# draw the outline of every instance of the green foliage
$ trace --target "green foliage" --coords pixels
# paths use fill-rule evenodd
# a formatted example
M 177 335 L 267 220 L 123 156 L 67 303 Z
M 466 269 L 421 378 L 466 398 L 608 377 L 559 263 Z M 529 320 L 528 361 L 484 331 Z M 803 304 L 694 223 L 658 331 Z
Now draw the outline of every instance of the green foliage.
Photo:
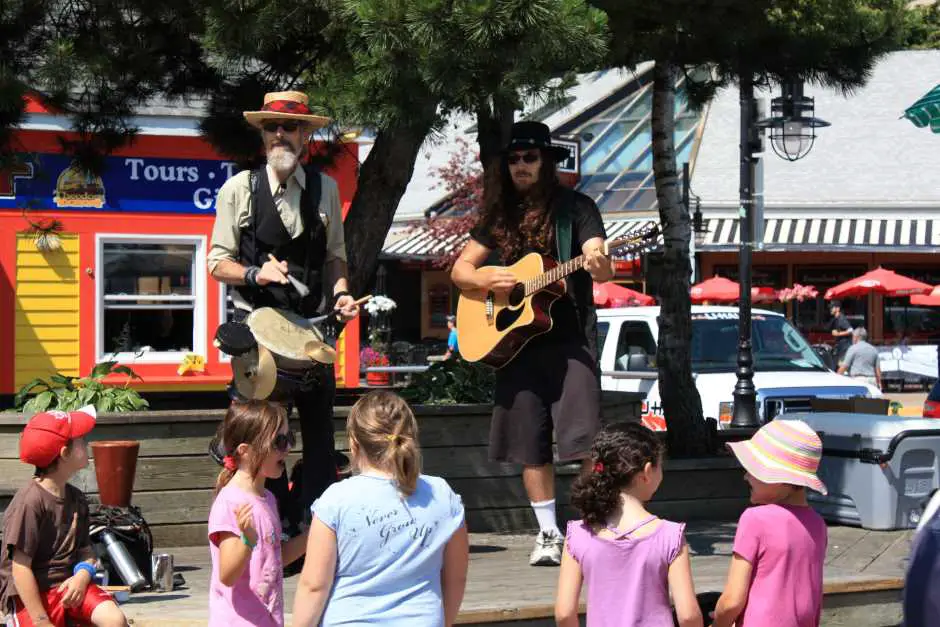
M 484 364 L 455 359 L 434 363 L 428 370 L 413 377 L 411 384 L 402 391 L 402 395 L 409 403 L 416 404 L 442 405 L 447 404 L 488 404 L 493 402 L 493 392 L 495 384 L 495 370 Z
M 912 49 L 940 49 L 940 5 L 935 3 L 927 5 L 910 7 L 905 16 L 905 29 L 902 47 Z
M 107 385 L 101 381 L 110 374 L 123 374 L 130 378 L 140 378 L 134 371 L 113 361 L 96 364 L 89 375 L 81 378 L 54 374 L 50 376 L 49 381 L 37 378 L 23 386 L 14 398 L 14 405 L 16 410 L 29 415 L 52 409 L 69 411 L 93 404 L 98 412 L 122 412 L 146 410 L 150 405 L 134 389 L 124 386 Z

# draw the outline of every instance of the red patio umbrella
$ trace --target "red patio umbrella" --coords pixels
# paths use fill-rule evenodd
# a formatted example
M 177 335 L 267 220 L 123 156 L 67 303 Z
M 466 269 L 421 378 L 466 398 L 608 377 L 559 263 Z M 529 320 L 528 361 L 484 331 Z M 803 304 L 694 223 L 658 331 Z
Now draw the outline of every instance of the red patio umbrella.
M 929 293 L 934 287 L 880 267 L 859 277 L 855 278 L 829 289 L 825 294 L 825 300 L 862 296 L 872 293 L 878 293 L 888 296 L 900 296 Z
M 698 304 L 705 302 L 738 302 L 740 293 L 740 284 L 720 276 L 715 276 L 691 287 L 690 294 L 692 302 Z M 753 287 L 751 291 L 753 301 L 770 301 L 775 299 L 775 291 L 768 287 Z
M 596 305 L 602 307 L 645 306 L 656 304 L 653 297 L 612 282 L 596 283 L 593 283 L 593 298 Z
M 940 286 L 936 286 L 929 294 L 913 295 L 909 298 L 912 305 L 927 306 L 940 306 Z

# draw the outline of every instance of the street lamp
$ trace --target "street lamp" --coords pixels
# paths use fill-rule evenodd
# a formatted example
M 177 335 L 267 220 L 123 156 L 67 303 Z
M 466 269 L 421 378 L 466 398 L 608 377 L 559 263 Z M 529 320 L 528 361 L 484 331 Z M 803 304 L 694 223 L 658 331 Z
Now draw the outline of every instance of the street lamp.
M 789 161 L 794 161 L 803 157 L 811 150 L 815 140 L 815 129 L 830 125 L 814 116 L 814 100 L 803 95 L 802 80 L 792 80 L 781 85 L 781 96 L 772 100 L 770 118 L 758 121 L 753 76 L 745 72 L 740 77 L 740 196 L 739 299 L 739 329 L 736 382 L 733 394 L 734 401 L 731 426 L 737 428 L 759 428 L 756 393 L 753 381 L 754 372 L 751 333 L 751 311 L 754 179 L 758 159 L 754 154 L 762 152 L 762 129 L 769 129 L 772 148 L 777 155 Z
M 771 103 L 771 117 L 757 122 L 757 127 L 769 129 L 769 137 L 773 151 L 781 158 L 791 161 L 795 161 L 805 156 L 812 148 L 816 137 L 815 129 L 830 126 L 828 122 L 814 117 L 814 99 L 803 95 L 803 83 L 798 79 L 781 84 L 781 96 L 774 98 Z

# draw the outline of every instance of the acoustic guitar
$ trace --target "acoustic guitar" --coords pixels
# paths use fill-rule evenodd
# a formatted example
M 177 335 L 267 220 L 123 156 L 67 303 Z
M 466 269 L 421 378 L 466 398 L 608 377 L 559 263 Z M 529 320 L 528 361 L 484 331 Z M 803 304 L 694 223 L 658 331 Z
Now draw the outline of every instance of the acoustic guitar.
M 537 253 L 530 253 L 509 267 L 485 266 L 478 269 L 483 273 L 504 269 L 512 273 L 520 281 L 509 293 L 499 294 L 486 290 L 464 290 L 460 295 L 457 308 L 457 331 L 460 356 L 470 362 L 481 361 L 498 368 L 510 362 L 530 340 L 551 330 L 553 324 L 550 314 L 551 305 L 566 292 L 566 277 L 583 267 L 584 254 L 560 264 L 550 257 Z M 628 236 L 605 242 L 604 249 L 605 255 L 634 252 L 647 248 L 654 242 L 660 231 L 658 226 L 652 226 L 632 233 Z

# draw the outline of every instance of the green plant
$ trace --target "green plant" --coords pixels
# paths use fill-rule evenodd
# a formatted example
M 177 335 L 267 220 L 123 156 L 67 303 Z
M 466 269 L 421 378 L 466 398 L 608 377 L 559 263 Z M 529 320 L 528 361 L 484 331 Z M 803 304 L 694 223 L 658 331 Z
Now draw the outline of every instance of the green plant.
M 890 415 L 899 416 L 902 408 L 903 410 L 903 404 L 900 402 L 895 400 L 890 403 L 889 407 L 890 411 Z
M 140 377 L 127 366 L 119 366 L 115 360 L 96 364 L 89 375 L 81 378 L 62 375 L 58 373 L 51 375 L 49 381 L 39 378 L 33 380 L 23 386 L 15 396 L 14 403 L 16 410 L 26 414 L 33 414 L 52 409 L 69 411 L 93 404 L 98 412 L 110 412 L 133 411 L 147 409 L 150 405 L 134 389 L 127 387 L 131 379 Z M 111 374 L 126 374 L 128 378 L 123 386 L 104 384 L 102 379 Z
M 495 384 L 495 370 L 484 364 L 455 359 L 451 359 L 433 364 L 428 370 L 415 376 L 409 386 L 402 391 L 402 395 L 409 403 L 434 405 L 451 404 L 487 404 L 493 402 L 493 392 Z

